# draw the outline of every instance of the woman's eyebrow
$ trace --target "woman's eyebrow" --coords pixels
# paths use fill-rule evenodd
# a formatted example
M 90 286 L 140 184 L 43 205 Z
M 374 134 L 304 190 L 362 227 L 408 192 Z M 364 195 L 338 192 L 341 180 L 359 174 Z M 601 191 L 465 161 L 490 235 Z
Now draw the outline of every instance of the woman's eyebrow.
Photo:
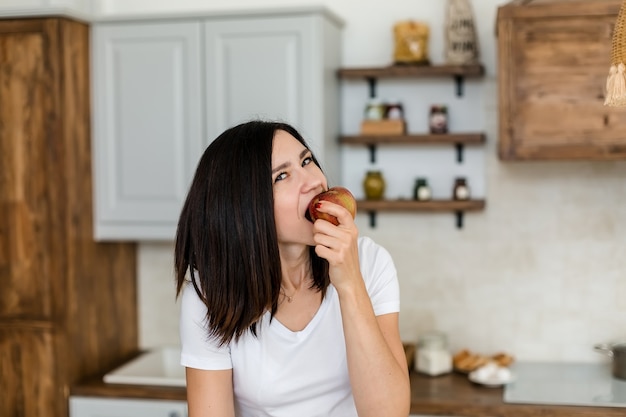
M 272 174 L 273 174 L 281 170 L 286 168 L 292 164 L 290 162 L 286 162 L 272 169 Z
M 290 166 L 291 164 L 290 162 L 286 162 L 272 169 L 272 174 L 276 173 L 278 171 L 286 168 Z M 299 158 L 301 159 L 310 152 L 310 150 L 306 148 L 299 154 Z

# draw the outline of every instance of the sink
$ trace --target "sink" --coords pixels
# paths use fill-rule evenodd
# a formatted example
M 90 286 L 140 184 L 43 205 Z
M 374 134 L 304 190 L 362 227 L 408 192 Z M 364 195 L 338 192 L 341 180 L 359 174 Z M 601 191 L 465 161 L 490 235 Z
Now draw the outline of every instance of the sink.
M 181 351 L 180 347 L 164 347 L 150 350 L 145 353 L 104 375 L 104 382 L 118 384 L 148 385 L 171 386 L 186 386 L 185 369 L 180 363 L 180 357 Z

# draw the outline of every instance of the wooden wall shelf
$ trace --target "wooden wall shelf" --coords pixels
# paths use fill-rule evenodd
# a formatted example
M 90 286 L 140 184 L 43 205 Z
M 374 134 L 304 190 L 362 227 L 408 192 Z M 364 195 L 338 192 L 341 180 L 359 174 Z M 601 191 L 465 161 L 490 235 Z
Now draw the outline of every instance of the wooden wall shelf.
M 458 96 L 463 96 L 463 82 L 466 77 L 482 77 L 485 73 L 483 64 L 471 64 L 469 65 L 392 65 L 384 67 L 352 68 L 344 68 L 337 71 L 338 77 L 344 79 L 366 79 L 370 85 L 370 97 L 376 97 L 376 80 L 382 78 L 415 78 L 438 77 L 450 76 L 454 78 L 456 82 Z
M 484 209 L 486 204 L 485 200 L 481 199 L 469 200 L 440 200 L 420 201 L 403 199 L 397 200 L 357 200 L 357 211 L 367 211 L 370 216 L 370 226 L 375 228 L 376 222 L 376 215 L 377 211 L 408 211 L 445 212 L 455 212 L 457 219 L 457 228 L 463 228 L 463 214 L 467 211 L 479 211 Z
M 370 150 L 370 159 L 373 164 L 376 160 L 376 149 L 377 145 L 427 145 L 450 144 L 455 145 L 457 153 L 457 162 L 463 162 L 463 152 L 465 144 L 482 144 L 486 141 L 486 137 L 484 133 L 455 133 L 453 134 L 430 134 L 408 135 L 365 135 L 343 136 L 339 138 L 340 143 L 348 145 L 359 145 L 368 146 Z
M 338 69 L 338 77 L 346 79 L 369 78 L 404 78 L 423 77 L 446 76 L 452 76 L 456 75 L 468 77 L 472 76 L 477 77 L 484 75 L 484 68 L 482 64 L 473 64 L 471 65 L 392 65 L 384 67 L 347 68 Z

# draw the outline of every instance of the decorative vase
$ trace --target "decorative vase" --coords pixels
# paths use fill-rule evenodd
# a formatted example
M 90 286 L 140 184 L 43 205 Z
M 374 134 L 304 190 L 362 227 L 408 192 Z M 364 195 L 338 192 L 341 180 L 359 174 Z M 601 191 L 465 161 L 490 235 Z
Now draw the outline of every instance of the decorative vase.
M 367 200 L 378 200 L 382 199 L 384 194 L 385 188 L 385 181 L 380 171 L 368 171 L 364 179 L 363 184 L 364 192 Z
M 478 62 L 479 54 L 479 50 L 472 8 L 469 0 L 448 0 L 447 4 L 446 19 L 446 34 L 445 57 L 446 62 L 450 64 L 473 64 Z

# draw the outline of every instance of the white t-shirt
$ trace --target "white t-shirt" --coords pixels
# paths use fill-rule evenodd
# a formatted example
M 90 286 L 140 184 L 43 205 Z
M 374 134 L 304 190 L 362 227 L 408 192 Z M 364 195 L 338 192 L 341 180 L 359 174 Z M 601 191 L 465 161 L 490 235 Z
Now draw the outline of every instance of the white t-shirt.
M 206 308 L 196 293 L 192 285 L 188 284 L 183 290 L 180 323 L 180 331 L 182 347 L 181 364 L 186 367 L 208 370 L 233 369 L 233 379 L 236 417 L 314 417 L 357 417 L 349 379 L 340 307 L 336 290 L 330 285 L 317 313 L 302 331 L 291 331 L 274 318 L 271 322 L 268 311 L 257 326 L 257 338 L 248 331 L 237 341 L 221 347 L 209 339 L 205 327 Z M 358 242 L 361 272 L 376 315 L 399 312 L 399 288 L 396 270 L 391 257 L 385 249 L 366 237 L 360 237 Z

